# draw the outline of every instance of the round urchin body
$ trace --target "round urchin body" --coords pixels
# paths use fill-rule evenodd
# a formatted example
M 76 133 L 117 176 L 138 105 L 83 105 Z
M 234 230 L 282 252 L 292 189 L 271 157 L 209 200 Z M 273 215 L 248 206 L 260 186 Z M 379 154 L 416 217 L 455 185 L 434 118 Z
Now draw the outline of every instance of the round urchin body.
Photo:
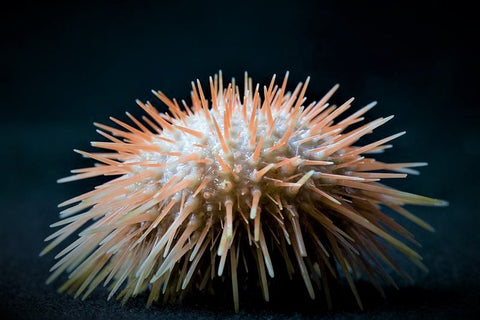
M 49 283 L 65 271 L 70 273 L 69 279 L 60 289 L 85 298 L 100 284 L 110 285 L 110 297 L 118 292 L 123 301 L 149 289 L 148 306 L 162 295 L 174 299 L 190 289 L 202 290 L 213 278 L 227 274 L 231 278 L 235 311 L 239 308 L 237 268 L 257 271 L 265 300 L 269 298 L 267 276 L 274 278 L 274 268 L 285 268 L 290 275 L 299 270 L 310 296 L 315 297 L 314 283 L 323 288 L 329 305 L 328 280 L 340 272 L 344 274 L 360 306 L 361 302 L 351 275 L 363 274 L 380 290 L 379 280 L 392 280 L 378 260 L 402 273 L 388 253 L 384 241 L 396 248 L 423 269 L 419 254 L 389 233 L 393 232 L 415 243 L 411 234 L 381 211 L 381 205 L 388 207 L 425 228 L 433 228 L 404 209 L 403 204 L 445 205 L 445 202 L 396 190 L 379 183 L 379 179 L 402 178 L 424 163 L 382 163 L 366 156 L 391 147 L 386 143 L 403 134 L 399 133 L 364 146 L 353 146 L 359 139 L 392 118 L 383 118 L 361 125 L 362 115 L 373 107 L 373 103 L 338 121 L 339 116 L 351 106 L 352 98 L 339 107 L 328 105 L 327 101 L 339 86 L 335 86 L 320 100 L 304 106 L 307 84 L 300 83 L 292 93 L 286 91 L 288 73 L 279 87 L 274 77 L 268 87 L 254 89 L 247 74 L 242 92 L 233 80 L 224 90 L 221 75 L 210 79 L 211 100 L 206 100 L 200 81 L 193 85 L 191 108 L 182 100 L 183 107 L 160 92 L 152 91 L 169 108 L 170 114 L 159 113 L 150 102 L 137 102 L 147 113 L 142 122 L 127 113 L 133 125 L 111 118 L 122 129 L 96 124 L 98 130 L 109 142 L 92 142 L 93 146 L 104 150 L 100 153 L 77 152 L 99 162 L 96 166 L 71 171 L 76 174 L 58 181 L 63 182 L 103 175 L 118 176 L 91 191 L 60 204 L 62 206 L 74 205 L 61 212 L 61 220 L 51 226 L 65 226 L 46 239 L 52 241 L 41 254 L 46 253 L 88 222 L 94 221 L 79 233 L 78 239 L 58 254 Z M 271 255 L 283 257 L 285 266 L 273 265 Z M 247 261 L 255 265 L 249 269 Z

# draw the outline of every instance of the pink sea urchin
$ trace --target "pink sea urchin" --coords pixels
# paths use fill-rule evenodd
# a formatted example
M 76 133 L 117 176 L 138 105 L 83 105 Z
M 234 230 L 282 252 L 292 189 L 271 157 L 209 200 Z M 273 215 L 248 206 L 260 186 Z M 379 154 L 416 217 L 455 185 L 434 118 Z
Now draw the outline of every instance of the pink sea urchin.
M 40 254 L 46 253 L 87 223 L 92 222 L 78 234 L 78 238 L 55 257 L 58 261 L 52 268 L 48 284 L 65 271 L 70 273 L 68 281 L 59 289 L 86 298 L 100 283 L 109 284 L 110 298 L 118 292 L 123 301 L 149 289 L 148 306 L 161 295 L 173 299 L 192 289 L 201 290 L 216 277 L 228 275 L 232 283 L 235 311 L 239 310 L 238 270 L 243 269 L 258 275 L 265 300 L 269 299 L 267 275 L 273 279 L 275 268 L 286 268 L 289 274 L 299 271 L 311 298 L 315 297 L 314 284 L 323 290 L 330 306 L 328 284 L 339 272 L 344 274 L 360 307 L 361 302 L 351 275 L 363 274 L 380 290 L 379 280 L 392 281 L 379 260 L 405 276 L 388 253 L 386 243 L 400 251 L 419 267 L 424 268 L 419 254 L 390 234 L 392 232 L 415 244 L 412 234 L 382 212 L 380 206 L 388 207 L 423 227 L 432 231 L 432 227 L 403 208 L 405 204 L 442 206 L 446 202 L 396 190 L 379 183 L 380 179 L 403 178 L 425 163 L 383 163 L 367 156 L 391 147 L 387 143 L 403 134 L 402 132 L 363 146 L 354 146 L 360 138 L 390 120 L 392 116 L 361 125 L 362 117 L 376 103 L 371 103 L 341 120 L 337 120 L 350 106 L 353 98 L 338 107 L 326 103 L 337 89 L 337 84 L 321 100 L 305 105 L 305 93 L 309 80 L 299 84 L 292 93 L 286 91 L 288 72 L 280 86 L 275 85 L 275 75 L 267 88 L 252 87 L 252 79 L 246 75 L 242 92 L 233 79 L 224 90 L 221 73 L 210 79 L 211 100 L 207 100 L 199 80 L 193 87 L 191 108 L 182 100 L 183 110 L 175 99 L 171 100 L 160 91 L 152 91 L 169 108 L 170 114 L 159 113 L 150 102 L 136 102 L 147 113 L 142 122 L 127 113 L 133 125 L 111 118 L 121 129 L 95 123 L 99 132 L 109 142 L 92 142 L 92 146 L 106 150 L 100 153 L 75 151 L 98 162 L 95 166 L 71 171 L 76 175 L 58 180 L 64 182 L 104 175 L 118 176 L 86 193 L 61 203 L 60 207 L 74 205 L 60 212 L 61 220 L 51 226 L 61 228 L 45 240 L 53 240 Z M 280 256 L 286 265 L 273 265 L 271 256 Z

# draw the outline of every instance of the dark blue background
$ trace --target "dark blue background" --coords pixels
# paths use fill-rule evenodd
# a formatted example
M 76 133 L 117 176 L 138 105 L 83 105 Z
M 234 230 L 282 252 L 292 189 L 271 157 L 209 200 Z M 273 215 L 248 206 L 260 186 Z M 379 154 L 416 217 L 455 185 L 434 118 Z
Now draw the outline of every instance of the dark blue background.
M 360 1 L 354 4 L 335 1 L 290 1 L 158 2 L 124 1 L 42 3 L 17 1 L 2 8 L 0 127 L 2 168 L 0 238 L 0 307 L 9 317 L 17 319 L 145 318 L 150 319 L 166 318 L 255 317 L 283 318 L 321 317 L 325 319 L 446 318 L 470 318 L 479 313 L 480 274 L 478 205 L 479 189 L 479 129 L 477 60 L 478 55 L 475 11 L 458 2 L 449 5 Z M 291 86 L 309 75 L 313 78 L 307 94 L 310 101 L 317 99 L 336 82 L 342 85 L 332 102 L 341 103 L 352 96 L 357 98 L 354 104 L 358 108 L 373 100 L 380 102 L 370 113 L 369 119 L 396 114 L 394 119 L 374 135 L 379 138 L 404 130 L 408 131 L 381 159 L 387 161 L 428 161 L 430 166 L 422 169 L 422 175 L 391 183 L 410 191 L 448 200 L 449 208 L 412 208 L 413 212 L 430 222 L 438 230 L 431 234 L 402 220 L 424 245 L 420 250 L 431 273 L 425 274 L 404 263 L 416 280 L 414 286 L 403 281 L 399 292 L 387 286 L 387 299 L 383 300 L 367 283 L 359 282 L 360 293 L 364 300 L 365 311 L 359 311 L 346 286 L 334 294 L 334 312 L 326 312 L 323 300 L 309 301 L 301 282 L 278 281 L 273 283 L 271 303 L 263 303 L 258 289 L 240 293 L 241 313 L 234 315 L 229 285 L 215 296 L 195 297 L 179 306 L 158 305 L 146 310 L 144 295 L 122 307 L 116 301 L 106 302 L 105 291 L 99 290 L 83 302 L 55 292 L 59 282 L 49 286 L 44 285 L 54 255 L 38 258 L 45 237 L 51 232 L 47 226 L 58 218 L 56 204 L 94 186 L 95 180 L 57 186 L 55 180 L 66 175 L 70 169 L 90 164 L 72 152 L 72 148 L 89 149 L 89 141 L 98 139 L 91 122 L 107 122 L 110 115 L 123 118 L 125 109 L 140 115 L 135 98 L 155 100 L 149 89 L 160 89 L 173 98 L 189 98 L 190 81 L 198 78 L 203 81 L 222 68 L 226 77 L 242 79 L 245 69 L 260 83 L 268 82 L 273 72 L 282 77 L 286 70 L 291 71 Z

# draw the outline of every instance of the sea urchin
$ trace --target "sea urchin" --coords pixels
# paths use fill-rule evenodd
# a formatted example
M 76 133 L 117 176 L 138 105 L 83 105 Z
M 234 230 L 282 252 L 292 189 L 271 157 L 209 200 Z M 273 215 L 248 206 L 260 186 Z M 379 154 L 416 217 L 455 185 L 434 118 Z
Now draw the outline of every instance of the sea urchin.
M 433 228 L 403 208 L 405 204 L 442 206 L 446 202 L 396 190 L 379 183 L 382 178 L 403 178 L 425 163 L 385 163 L 366 156 L 390 148 L 389 141 L 401 136 L 402 132 L 363 146 L 353 146 L 359 139 L 390 120 L 393 116 L 378 119 L 362 125 L 363 115 L 376 104 L 372 103 L 341 120 L 337 120 L 350 106 L 353 98 L 338 107 L 326 103 L 337 89 L 337 84 L 320 100 L 304 106 L 308 81 L 298 84 L 293 93 L 286 91 L 288 72 L 279 88 L 274 79 L 262 90 L 246 75 L 242 92 L 233 79 L 224 90 L 221 73 L 210 79 L 211 100 L 207 100 L 199 80 L 193 87 L 191 108 L 182 100 L 183 110 L 175 99 L 171 100 L 159 91 L 152 91 L 169 109 L 170 113 L 159 113 L 150 102 L 136 101 L 149 117 L 143 116 L 143 123 L 127 113 L 134 126 L 111 117 L 122 129 L 95 123 L 98 132 L 109 142 L 92 142 L 92 146 L 106 150 L 99 153 L 77 152 L 98 162 L 95 166 L 71 171 L 74 175 L 58 180 L 64 182 L 99 176 L 118 176 L 91 191 L 61 203 L 59 207 L 72 206 L 59 213 L 62 220 L 50 226 L 62 227 L 45 240 L 53 240 L 40 254 L 45 254 L 90 221 L 79 234 L 77 239 L 54 257 L 59 260 L 52 268 L 48 284 L 65 271 L 71 274 L 60 290 L 85 298 L 101 283 L 110 284 L 110 297 L 118 292 L 123 301 L 149 289 L 148 306 L 162 294 L 165 299 L 176 299 L 191 289 L 203 290 L 217 276 L 231 278 L 235 311 L 239 309 L 238 271 L 251 271 L 254 264 L 265 300 L 269 299 L 267 275 L 274 278 L 274 268 L 285 268 L 289 275 L 299 270 L 311 298 L 315 297 L 314 283 L 323 290 L 330 306 L 329 281 L 344 275 L 360 307 L 361 302 L 351 276 L 363 274 L 381 291 L 379 281 L 393 281 L 382 265 L 387 265 L 408 278 L 388 252 L 388 244 L 401 252 L 419 267 L 424 268 L 419 254 L 390 234 L 392 232 L 415 244 L 412 234 L 382 212 L 380 206 L 388 207 L 426 229 Z M 272 265 L 274 255 L 285 262 L 284 266 Z

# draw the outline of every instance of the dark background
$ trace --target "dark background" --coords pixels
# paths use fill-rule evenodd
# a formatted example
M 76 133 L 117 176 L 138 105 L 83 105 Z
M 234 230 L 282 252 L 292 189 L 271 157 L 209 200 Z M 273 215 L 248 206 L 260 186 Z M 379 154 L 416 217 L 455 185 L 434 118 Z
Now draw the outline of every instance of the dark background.
M 0 127 L 2 168 L 0 238 L 0 308 L 8 317 L 16 319 L 135 319 L 237 317 L 266 318 L 383 319 L 396 317 L 404 319 L 472 318 L 479 313 L 480 274 L 478 204 L 479 115 L 477 102 L 478 80 L 476 67 L 478 34 L 473 30 L 478 21 L 474 10 L 457 1 L 449 5 L 360 1 L 349 4 L 337 1 L 295 2 L 226 1 L 212 4 L 205 2 L 129 2 L 125 1 L 44 3 L 18 1 L 2 8 Z M 423 247 L 419 249 L 430 272 L 422 273 L 403 260 L 402 264 L 415 278 L 415 285 L 400 280 L 400 291 L 386 285 L 387 299 L 383 300 L 368 284 L 359 281 L 359 289 L 366 311 L 359 311 L 347 287 L 343 285 L 335 294 L 333 312 L 326 311 L 324 300 L 309 301 L 300 279 L 273 282 L 271 303 L 262 302 L 259 289 L 240 293 L 241 312 L 234 315 L 229 285 L 214 296 L 195 296 L 180 305 L 158 305 L 145 309 L 146 296 L 142 296 L 122 306 L 116 301 L 106 301 L 105 290 L 97 290 L 84 302 L 55 292 L 61 281 L 49 286 L 44 285 L 54 254 L 39 258 L 44 238 L 52 232 L 47 226 L 57 220 L 56 204 L 96 185 L 94 180 L 57 186 L 55 180 L 66 175 L 70 169 L 89 164 L 72 152 L 72 148 L 89 149 L 89 141 L 97 140 L 92 121 L 107 122 L 110 115 L 125 119 L 124 110 L 141 115 L 134 98 L 155 100 L 149 89 L 160 89 L 171 97 L 189 98 L 190 81 L 198 78 L 204 82 L 221 68 L 226 78 L 241 79 L 246 69 L 257 82 L 264 83 L 275 73 L 282 77 L 287 69 L 291 72 L 291 86 L 310 75 L 312 79 L 307 95 L 310 101 L 317 99 L 337 82 L 342 85 L 332 101 L 340 104 L 353 95 L 357 109 L 374 99 L 380 102 L 370 113 L 370 119 L 395 114 L 396 118 L 374 135 L 379 138 L 404 130 L 408 134 L 395 142 L 395 148 L 380 156 L 382 160 L 430 162 L 420 176 L 410 176 L 407 180 L 395 181 L 394 185 L 410 191 L 448 200 L 451 206 L 445 208 L 416 207 L 411 210 L 431 223 L 437 230 L 432 234 L 402 220 L 417 236 Z

